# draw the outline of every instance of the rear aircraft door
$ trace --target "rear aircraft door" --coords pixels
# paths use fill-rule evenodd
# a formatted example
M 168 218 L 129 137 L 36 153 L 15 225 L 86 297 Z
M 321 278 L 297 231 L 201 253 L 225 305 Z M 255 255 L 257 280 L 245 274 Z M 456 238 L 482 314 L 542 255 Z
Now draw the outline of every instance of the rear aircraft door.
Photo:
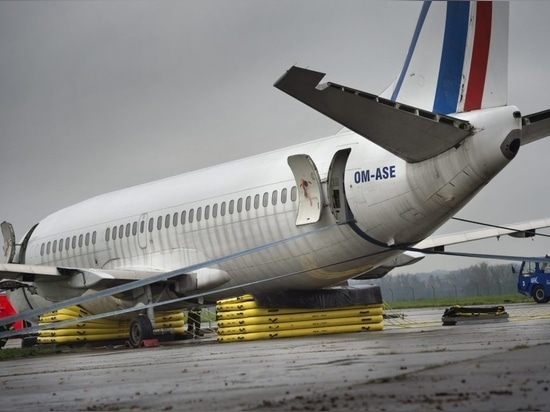
M 337 152 L 333 158 L 329 170 L 327 184 L 327 193 L 332 213 L 338 223 L 344 223 L 353 220 L 353 214 L 348 204 L 345 192 L 344 178 L 345 168 L 351 149 L 348 148 Z
M 321 214 L 322 195 L 320 178 L 316 167 L 313 161 L 308 155 L 302 154 L 287 157 L 288 163 L 294 175 L 298 192 L 298 199 L 299 203 L 298 212 L 296 219 L 296 226 L 318 222 L 320 218 Z

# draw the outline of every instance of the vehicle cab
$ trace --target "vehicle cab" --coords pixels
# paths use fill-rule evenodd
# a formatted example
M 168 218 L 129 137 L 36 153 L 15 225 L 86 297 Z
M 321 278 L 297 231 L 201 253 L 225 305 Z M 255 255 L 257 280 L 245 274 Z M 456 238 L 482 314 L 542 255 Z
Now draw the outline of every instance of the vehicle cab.
M 542 261 L 524 261 L 521 266 L 518 278 L 517 288 L 518 292 L 524 295 L 532 297 L 538 303 L 547 303 L 550 299 L 550 262 Z

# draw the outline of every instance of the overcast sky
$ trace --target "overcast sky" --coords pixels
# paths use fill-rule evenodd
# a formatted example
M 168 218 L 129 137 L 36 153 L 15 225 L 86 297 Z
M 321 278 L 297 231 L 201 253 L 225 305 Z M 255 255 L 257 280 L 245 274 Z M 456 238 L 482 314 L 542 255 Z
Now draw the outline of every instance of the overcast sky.
M 379 94 L 399 73 L 421 5 L 418 1 L 349 1 L 245 0 L 199 1 L 0 1 L 0 219 L 12 222 L 18 239 L 35 223 L 56 210 L 98 194 L 333 134 L 340 126 L 273 87 L 273 83 L 293 64 L 327 73 L 324 80 Z M 550 139 L 523 147 L 514 161 L 481 192 L 475 200 L 458 213 L 458 217 L 500 225 L 550 216 L 549 164 L 550 143 Z M 509 101 L 526 114 L 550 108 L 550 24 L 550 1 L 513 1 L 510 6 Z M 531 240 L 504 239 L 478 242 L 451 250 L 533 255 L 550 252 L 550 238 Z M 462 268 L 480 262 L 463 258 L 427 257 L 424 261 L 396 273 Z M 475 229 L 470 224 L 448 223 L 436 233 Z

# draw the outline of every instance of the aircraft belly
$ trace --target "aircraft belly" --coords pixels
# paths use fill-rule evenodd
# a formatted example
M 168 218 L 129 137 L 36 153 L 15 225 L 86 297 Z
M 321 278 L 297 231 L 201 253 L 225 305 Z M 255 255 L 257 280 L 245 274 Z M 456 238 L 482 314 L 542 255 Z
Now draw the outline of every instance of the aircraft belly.
M 326 287 L 340 283 L 346 279 L 369 270 L 381 257 L 377 255 L 368 257 L 364 256 L 379 252 L 383 249 L 360 238 L 349 226 L 344 224 L 325 229 L 321 235 L 301 238 L 252 254 L 225 263 L 219 266 L 230 274 L 231 280 L 224 287 L 254 282 L 260 278 L 264 280 L 272 278 L 274 280 L 242 287 L 241 291 L 248 293 L 255 293 L 275 288 L 279 290 L 292 289 L 312 289 Z M 328 218 L 327 211 L 320 223 L 327 222 Z M 384 257 L 390 256 L 386 253 Z

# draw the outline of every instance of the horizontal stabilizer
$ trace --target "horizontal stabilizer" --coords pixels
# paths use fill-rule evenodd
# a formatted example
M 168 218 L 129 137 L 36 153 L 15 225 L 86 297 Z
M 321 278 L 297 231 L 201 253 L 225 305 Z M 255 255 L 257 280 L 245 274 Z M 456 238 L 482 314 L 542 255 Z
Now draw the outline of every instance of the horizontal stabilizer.
M 526 116 L 522 117 L 522 130 L 521 145 L 525 145 L 545 137 L 550 136 L 550 109 L 543 111 Z
M 276 82 L 274 86 L 394 154 L 409 162 L 419 162 L 437 155 L 459 144 L 464 138 L 473 133 L 473 127 L 469 122 L 405 105 L 370 94 L 332 83 L 318 84 L 325 74 L 293 66 Z

